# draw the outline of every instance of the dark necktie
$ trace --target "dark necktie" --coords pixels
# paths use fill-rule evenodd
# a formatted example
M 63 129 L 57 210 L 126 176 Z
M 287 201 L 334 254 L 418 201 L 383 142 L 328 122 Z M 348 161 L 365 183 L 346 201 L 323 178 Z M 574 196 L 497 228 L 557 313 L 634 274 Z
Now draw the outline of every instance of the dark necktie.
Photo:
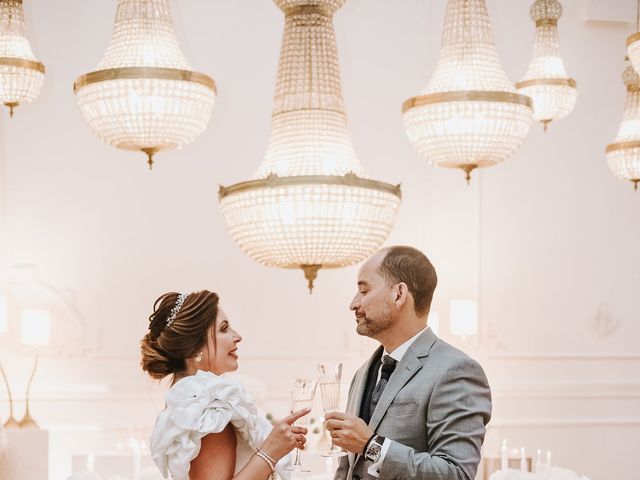
M 371 397 L 370 415 L 372 416 L 374 411 L 391 375 L 396 367 L 397 361 L 388 355 L 384 355 L 382 359 L 382 364 L 381 375 L 379 380 L 375 387 Z

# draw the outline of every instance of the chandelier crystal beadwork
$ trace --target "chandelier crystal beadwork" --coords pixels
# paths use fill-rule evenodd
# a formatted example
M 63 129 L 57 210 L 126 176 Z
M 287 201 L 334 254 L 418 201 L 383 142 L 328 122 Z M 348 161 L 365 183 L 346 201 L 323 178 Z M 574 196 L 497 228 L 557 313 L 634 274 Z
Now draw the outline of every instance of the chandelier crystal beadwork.
M 636 72 L 640 72 L 640 0 L 638 0 L 637 4 L 636 13 L 636 32 L 633 34 L 627 37 L 626 43 L 627 47 L 627 55 L 630 61 L 632 66 Z
M 361 261 L 375 251 L 388 236 L 397 216 L 401 195 L 399 186 L 368 179 L 352 145 L 342 94 L 339 65 L 333 26 L 333 15 L 346 0 L 274 0 L 286 16 L 276 86 L 269 143 L 264 159 L 251 180 L 219 189 L 221 210 L 232 238 L 245 253 L 255 260 L 270 267 L 303 269 L 311 292 L 318 269 L 344 267 Z
M 147 155 L 150 168 L 153 162 L 153 155 L 159 151 L 179 148 L 192 141 L 204 131 L 209 121 L 214 104 L 216 89 L 213 79 L 206 75 L 193 71 L 183 54 L 176 38 L 171 17 L 169 0 L 118 0 L 113 36 L 106 52 L 96 70 L 77 78 L 74 87 L 82 114 L 92 131 L 105 142 L 120 149 L 142 151 Z
M 623 73 L 623 80 L 626 86 L 627 92 L 623 117 L 615 141 L 606 147 L 606 156 L 609 167 L 615 176 L 623 180 L 632 182 L 636 191 L 640 180 L 640 78 L 632 66 L 628 66 Z
M 549 122 L 564 118 L 574 109 L 577 98 L 576 81 L 568 76 L 562 59 L 559 54 L 559 41 L 557 23 L 562 14 L 562 6 L 558 0 L 536 0 L 531 7 L 530 16 L 535 23 L 536 29 L 533 51 L 533 58 L 523 79 L 515 84 L 519 93 L 529 96 L 533 99 L 533 118 L 543 124 L 546 132 Z
M 45 76 L 45 66 L 37 60 L 33 53 L 29 42 L 25 34 L 25 24 L 22 0 L 0 0 L 0 101 L 9 108 L 10 117 L 14 115 L 14 109 L 21 104 L 33 102 L 39 95 Z
M 456 168 L 464 170 L 468 183 L 471 171 L 476 168 L 492 166 L 505 160 L 522 144 L 530 128 L 532 113 L 532 102 L 530 98 L 517 93 L 507 77 L 499 61 L 487 8 L 484 0 L 449 0 L 446 9 L 441 48 L 436 68 L 429 82 L 419 96 L 406 100 L 403 105 L 403 124 L 410 141 L 419 154 L 428 161 L 442 167 Z

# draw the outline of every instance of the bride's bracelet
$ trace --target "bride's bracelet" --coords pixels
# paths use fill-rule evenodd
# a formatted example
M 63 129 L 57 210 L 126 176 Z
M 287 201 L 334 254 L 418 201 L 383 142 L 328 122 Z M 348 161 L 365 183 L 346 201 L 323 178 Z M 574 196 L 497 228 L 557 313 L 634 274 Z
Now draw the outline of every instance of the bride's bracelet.
M 271 471 L 272 476 L 275 472 L 275 466 L 276 462 L 267 454 L 263 451 L 259 449 L 256 449 L 256 455 L 266 462 L 268 465 Z

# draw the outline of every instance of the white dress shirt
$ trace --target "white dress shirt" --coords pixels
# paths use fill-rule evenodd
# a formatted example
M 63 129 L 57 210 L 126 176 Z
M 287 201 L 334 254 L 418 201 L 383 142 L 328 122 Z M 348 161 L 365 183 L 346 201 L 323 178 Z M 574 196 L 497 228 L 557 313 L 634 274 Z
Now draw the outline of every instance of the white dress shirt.
M 383 355 L 388 355 L 399 363 L 407 351 L 416 339 L 430 327 L 426 325 L 426 327 L 408 340 L 392 351 L 394 352 L 388 352 L 384 348 Z M 377 462 L 371 464 L 367 470 L 367 473 L 375 477 L 379 477 L 381 467 L 391 443 L 391 439 L 385 438 L 385 439 L 381 448 L 381 455 Z M 382 364 L 379 369 L 376 384 L 380 381 Z

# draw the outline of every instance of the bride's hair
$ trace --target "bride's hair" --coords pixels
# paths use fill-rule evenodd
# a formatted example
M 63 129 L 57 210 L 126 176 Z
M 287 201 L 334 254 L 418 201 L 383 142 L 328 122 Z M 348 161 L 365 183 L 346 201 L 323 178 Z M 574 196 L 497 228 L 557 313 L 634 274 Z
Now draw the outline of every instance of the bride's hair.
M 185 359 L 194 356 L 199 348 L 207 343 L 207 333 L 210 327 L 215 324 L 218 311 L 219 296 L 211 291 L 204 290 L 186 295 L 182 304 L 176 312 L 175 311 L 180 294 L 173 292 L 167 293 L 159 297 L 154 304 L 154 310 L 149 319 L 149 330 L 141 342 L 141 368 L 154 378 L 161 379 L 168 375 L 183 371 L 186 367 Z M 167 324 L 171 316 L 172 320 Z

